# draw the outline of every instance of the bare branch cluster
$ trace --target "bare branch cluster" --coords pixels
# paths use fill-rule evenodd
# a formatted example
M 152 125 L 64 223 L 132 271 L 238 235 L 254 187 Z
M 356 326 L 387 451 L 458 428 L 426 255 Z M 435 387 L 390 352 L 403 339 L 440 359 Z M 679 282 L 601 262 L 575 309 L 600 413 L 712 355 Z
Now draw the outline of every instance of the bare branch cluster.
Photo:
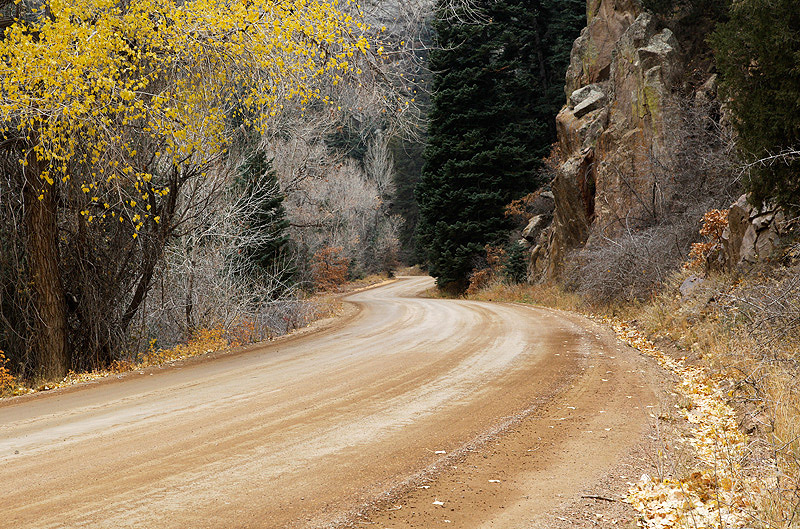
M 649 156 L 653 173 L 647 176 L 652 183 L 652 191 L 645 196 L 633 192 L 635 185 L 629 187 L 643 214 L 635 218 L 627 217 L 618 219 L 613 225 L 616 235 L 608 236 L 601 232 L 594 235 L 583 249 L 573 252 L 565 276 L 568 286 L 606 301 L 619 297 L 625 299 L 646 299 L 672 274 L 683 265 L 693 242 L 699 239 L 700 221 L 709 210 L 728 206 L 738 195 L 739 186 L 734 177 L 738 166 L 733 135 L 730 128 L 725 124 L 718 102 L 699 99 L 691 100 L 675 96 L 663 111 L 665 121 L 659 150 L 651 149 Z M 618 180 L 624 184 L 630 176 L 624 168 L 617 168 Z

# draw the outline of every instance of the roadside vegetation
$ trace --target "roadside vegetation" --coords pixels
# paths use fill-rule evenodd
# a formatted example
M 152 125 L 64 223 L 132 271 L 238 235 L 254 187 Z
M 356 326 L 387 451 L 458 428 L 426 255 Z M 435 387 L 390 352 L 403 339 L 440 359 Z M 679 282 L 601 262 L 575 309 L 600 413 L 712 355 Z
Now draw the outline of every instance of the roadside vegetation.
M 267 328 L 249 319 L 241 319 L 227 326 L 202 327 L 194 331 L 191 336 L 174 345 L 161 345 L 156 338 L 151 339 L 146 349 L 120 352 L 119 358 L 106 367 L 97 369 L 79 371 L 71 370 L 62 378 L 43 381 L 15 376 L 7 366 L 8 360 L 0 350 L 0 398 L 12 397 L 84 383 L 156 366 L 164 366 L 180 360 L 216 353 L 226 353 L 243 346 L 265 344 L 299 330 L 308 328 L 316 322 L 341 315 L 344 306 L 339 299 L 342 295 L 390 281 L 394 277 L 386 273 L 380 273 L 349 281 L 343 278 L 340 282 L 322 284 L 314 294 L 289 302 L 275 311 L 275 317 Z
M 92 0 L 63 3 L 1 0 L 3 62 L 0 77 L 0 348 L 4 353 L 0 380 L 13 379 L 33 388 L 57 383 L 70 373 L 98 372 L 139 363 L 154 351 L 169 351 L 188 346 L 205 333 L 217 333 L 231 343 L 269 339 L 316 317 L 314 294 L 393 269 L 402 255 L 400 231 L 414 207 L 394 208 L 397 176 L 393 159 L 419 146 L 416 134 L 422 91 L 428 7 L 427 1 L 357 5 L 352 2 L 103 2 Z M 413 179 L 413 163 L 403 174 Z
M 681 413 L 692 425 L 692 433 L 685 441 L 696 448 L 697 467 L 690 469 L 670 465 L 670 454 L 662 454 L 664 473 L 636 486 L 629 500 L 641 510 L 646 527 L 796 527 L 800 498 L 800 369 L 797 359 L 800 352 L 800 253 L 797 243 L 789 243 L 776 253 L 774 261 L 747 272 L 714 270 L 699 278 L 687 256 L 687 267 L 670 274 L 657 292 L 647 299 L 604 301 L 571 291 L 562 284 L 514 284 L 499 273 L 473 294 L 470 299 L 527 303 L 580 312 L 611 326 L 622 340 L 655 359 L 677 378 L 676 390 L 681 394 Z

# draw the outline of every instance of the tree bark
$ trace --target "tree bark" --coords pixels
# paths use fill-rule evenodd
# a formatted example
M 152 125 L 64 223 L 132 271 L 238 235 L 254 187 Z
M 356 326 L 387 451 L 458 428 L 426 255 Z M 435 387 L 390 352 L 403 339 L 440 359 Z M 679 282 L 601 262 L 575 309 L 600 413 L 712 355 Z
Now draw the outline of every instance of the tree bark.
M 25 173 L 25 181 L 23 194 L 25 209 L 26 244 L 30 278 L 32 283 L 34 308 L 36 313 L 33 334 L 31 338 L 31 346 L 36 364 L 35 369 L 38 375 L 47 380 L 64 377 L 71 366 L 67 344 L 67 311 L 65 293 L 59 270 L 57 209 L 56 186 L 48 184 L 41 179 L 41 166 L 34 153 L 30 152 L 27 156 L 28 163 Z
M 549 86 L 549 82 L 546 65 L 542 48 L 542 41 L 538 25 L 534 29 L 536 51 L 539 68 L 539 73 L 541 80 L 543 89 L 547 90 Z

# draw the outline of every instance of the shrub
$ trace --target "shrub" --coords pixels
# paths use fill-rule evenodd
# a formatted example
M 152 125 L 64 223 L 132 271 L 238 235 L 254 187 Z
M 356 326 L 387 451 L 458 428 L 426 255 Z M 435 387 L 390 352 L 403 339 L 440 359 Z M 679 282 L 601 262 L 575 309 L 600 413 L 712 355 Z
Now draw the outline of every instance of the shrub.
M 697 235 L 690 223 L 682 222 L 675 224 L 663 224 L 637 231 L 627 231 L 613 239 L 599 239 L 574 252 L 568 256 L 564 277 L 566 287 L 570 290 L 589 296 L 592 300 L 604 303 L 617 299 L 630 301 L 648 299 L 672 273 L 680 268 L 689 249 L 690 242 Z
M 689 255 L 690 261 L 685 264 L 686 268 L 697 270 L 701 269 L 706 273 L 713 269 L 720 269 L 724 266 L 723 243 L 723 232 L 728 225 L 728 214 L 729 210 L 723 210 L 715 209 L 706 213 L 703 218 L 703 225 L 699 233 L 708 239 L 704 242 L 693 243 Z
M 475 295 L 489 283 L 493 277 L 492 269 L 488 268 L 484 268 L 479 270 L 474 270 L 470 276 L 469 281 L 469 285 L 465 293 L 466 295 L 470 296 Z
M 312 259 L 312 274 L 314 282 L 314 287 L 318 290 L 332 290 L 343 284 L 347 281 L 349 267 L 349 260 L 342 256 L 343 247 L 330 247 L 328 246 L 321 249 L 315 253 Z
M 1 395 L 14 388 L 16 384 L 16 379 L 7 367 L 8 360 L 2 350 L 0 350 L 0 395 Z

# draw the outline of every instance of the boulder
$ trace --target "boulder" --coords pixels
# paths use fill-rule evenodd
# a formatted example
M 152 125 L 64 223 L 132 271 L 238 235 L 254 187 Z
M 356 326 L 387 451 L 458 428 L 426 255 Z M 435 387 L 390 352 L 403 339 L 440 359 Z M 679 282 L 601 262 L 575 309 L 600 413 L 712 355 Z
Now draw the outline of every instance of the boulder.
M 535 242 L 542 230 L 549 225 L 549 219 L 547 219 L 545 215 L 537 215 L 532 217 L 525 229 L 523 229 L 522 234 L 523 239 L 531 242 Z
M 683 298 L 687 297 L 691 295 L 695 290 L 705 282 L 705 279 L 693 274 L 686 278 L 682 283 L 679 288 L 680 293 Z
M 731 205 L 728 215 L 728 226 L 723 233 L 723 243 L 727 264 L 731 267 L 753 264 L 770 256 L 778 246 L 784 226 L 785 217 L 781 209 L 766 205 L 759 210 L 749 204 L 747 195 L 741 195 L 738 200 Z
M 573 113 L 576 118 L 580 119 L 585 115 L 604 106 L 607 101 L 606 95 L 601 91 L 592 89 L 579 103 L 574 106 Z
M 597 84 L 592 84 L 580 88 L 574 91 L 569 97 L 569 108 L 574 108 L 590 97 L 599 92 L 605 98 L 605 94 L 601 86 Z

